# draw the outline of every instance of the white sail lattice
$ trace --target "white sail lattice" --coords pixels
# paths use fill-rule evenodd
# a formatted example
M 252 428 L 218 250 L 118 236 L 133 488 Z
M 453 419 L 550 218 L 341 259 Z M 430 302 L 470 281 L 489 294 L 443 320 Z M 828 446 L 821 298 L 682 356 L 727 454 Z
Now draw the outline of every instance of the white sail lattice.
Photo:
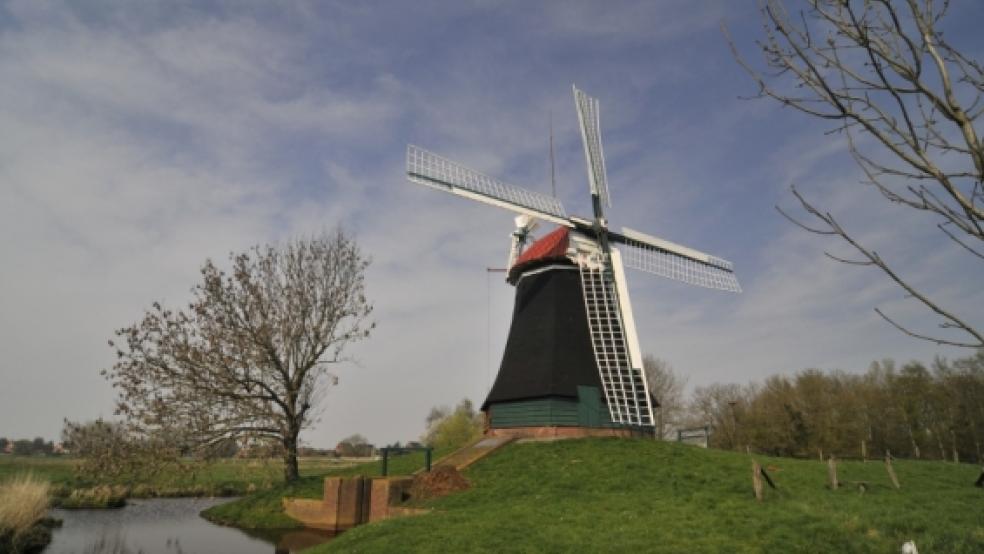
M 591 192 L 599 197 L 600 202 L 606 206 L 611 207 L 611 203 L 607 180 L 607 173 L 601 139 L 600 122 L 600 110 L 598 100 L 589 96 L 574 86 L 575 105 L 580 125 L 582 138 L 588 169 Z
M 407 174 L 410 181 L 454 193 L 467 192 L 466 196 L 477 195 L 479 200 L 483 199 L 499 206 L 522 212 L 531 212 L 536 215 L 560 219 L 567 225 L 567 215 L 561 202 L 553 197 L 524 189 L 501 181 L 413 145 L 407 145 Z
M 708 256 L 706 262 L 628 238 L 618 240 L 623 256 L 624 265 L 631 268 L 689 284 L 707 288 L 740 293 L 741 288 L 733 271 L 731 263 L 721 259 Z

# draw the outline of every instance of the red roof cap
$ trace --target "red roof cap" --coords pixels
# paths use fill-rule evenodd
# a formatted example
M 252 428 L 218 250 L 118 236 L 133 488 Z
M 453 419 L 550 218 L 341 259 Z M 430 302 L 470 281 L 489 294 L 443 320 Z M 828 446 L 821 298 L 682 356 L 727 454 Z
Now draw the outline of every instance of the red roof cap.
M 537 240 L 525 249 L 509 271 L 511 280 L 518 276 L 518 271 L 527 266 L 536 262 L 561 259 L 567 259 L 567 252 L 569 245 L 569 229 L 565 227 L 558 228 Z

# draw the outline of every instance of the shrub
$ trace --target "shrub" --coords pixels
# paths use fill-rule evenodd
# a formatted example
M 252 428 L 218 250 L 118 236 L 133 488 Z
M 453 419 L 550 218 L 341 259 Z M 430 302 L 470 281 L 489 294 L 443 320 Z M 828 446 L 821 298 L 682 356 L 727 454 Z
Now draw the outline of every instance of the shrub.
M 12 479 L 0 485 L 0 530 L 7 531 L 12 531 L 17 534 L 29 528 L 45 516 L 48 509 L 48 503 L 50 484 L 40 480 L 31 475 L 23 475 Z
M 74 489 L 69 496 L 61 500 L 60 507 L 66 509 L 105 508 L 118 508 L 125 505 L 125 501 L 128 491 L 125 487 L 119 486 L 100 485 L 89 489 Z
M 0 552 L 40 551 L 50 540 L 50 530 L 39 528 L 39 523 L 46 515 L 49 505 L 49 484 L 30 475 L 23 475 L 0 484 Z

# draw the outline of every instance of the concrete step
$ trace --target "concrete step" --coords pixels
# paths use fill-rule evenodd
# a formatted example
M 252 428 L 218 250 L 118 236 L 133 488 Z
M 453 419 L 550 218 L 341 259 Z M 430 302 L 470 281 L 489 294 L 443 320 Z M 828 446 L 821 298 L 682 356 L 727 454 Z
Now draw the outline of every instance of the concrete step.
M 514 441 L 516 437 L 484 437 L 477 441 L 453 452 L 434 463 L 433 466 L 444 465 L 454 466 L 458 471 L 462 470 L 509 443 Z

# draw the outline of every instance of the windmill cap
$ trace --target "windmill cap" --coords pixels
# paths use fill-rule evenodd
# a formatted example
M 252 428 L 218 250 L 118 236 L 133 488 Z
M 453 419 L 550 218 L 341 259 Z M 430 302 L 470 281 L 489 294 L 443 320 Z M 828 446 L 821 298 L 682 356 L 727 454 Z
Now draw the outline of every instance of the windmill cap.
M 537 240 L 528 246 L 509 270 L 509 283 L 515 283 L 521 274 L 527 270 L 541 265 L 545 262 L 570 261 L 567 254 L 570 240 L 568 227 L 558 227 L 558 228 Z

